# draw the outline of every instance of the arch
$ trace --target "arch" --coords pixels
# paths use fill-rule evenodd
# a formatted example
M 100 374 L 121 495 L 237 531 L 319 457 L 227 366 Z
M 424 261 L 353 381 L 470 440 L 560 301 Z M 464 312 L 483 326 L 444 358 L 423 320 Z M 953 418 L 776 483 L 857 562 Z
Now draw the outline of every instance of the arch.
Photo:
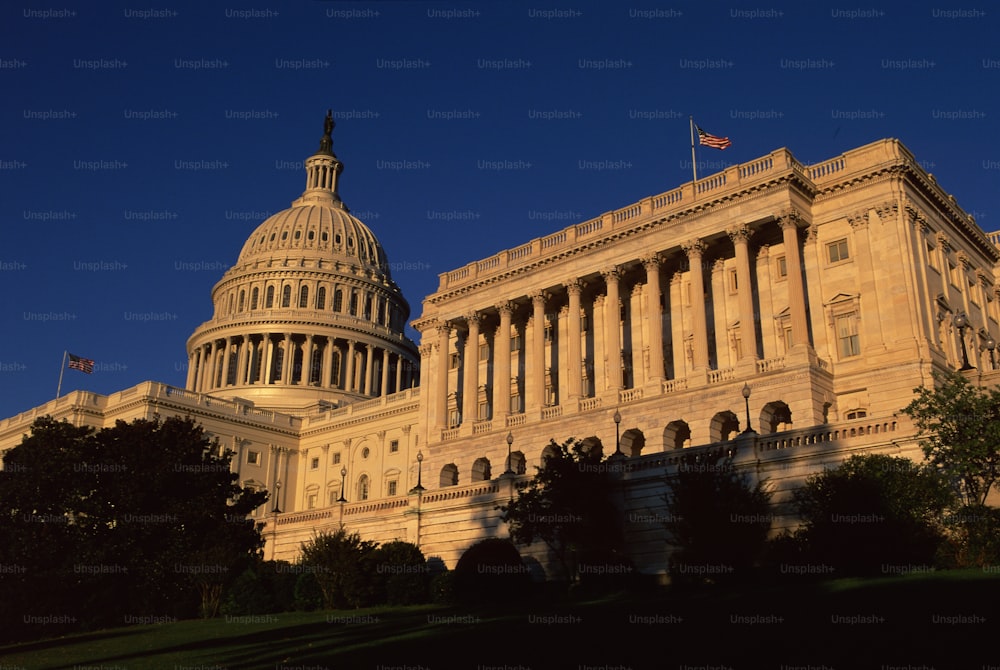
M 240 312 L 244 311 L 245 301 L 245 290 L 241 289 L 239 294 L 238 303 L 238 311 Z
M 332 307 L 332 311 L 337 312 L 342 312 L 343 308 L 343 291 L 339 288 L 334 289 L 334 294 Z
M 308 286 L 304 285 L 300 287 L 299 302 L 299 308 L 306 308 L 308 304 L 308 292 L 309 294 Z
M 281 307 L 289 307 L 291 298 L 292 288 L 290 284 L 285 284 L 282 291 L 282 296 Z
M 595 456 L 600 457 L 603 455 L 603 445 L 600 439 L 595 436 L 591 436 L 581 440 L 580 447 L 582 452 L 589 454 L 596 449 Z
M 369 499 L 370 489 L 370 480 L 367 474 L 362 474 L 358 480 L 358 485 L 357 500 L 361 501 Z
M 358 317 L 358 295 L 356 290 L 352 290 L 350 297 L 349 313 L 352 316 Z
M 268 309 L 273 307 L 274 299 L 274 285 L 270 285 L 266 287 L 265 297 L 265 301 L 264 308 Z
M 645 437 L 641 430 L 633 428 L 625 431 L 621 436 L 620 441 L 620 447 L 622 452 L 631 457 L 639 456 L 645 445 Z
M 522 451 L 512 451 L 510 457 L 506 464 L 506 469 L 513 472 L 518 475 L 526 474 L 526 460 Z
M 479 457 L 473 464 L 471 471 L 471 481 L 487 481 L 491 479 L 491 465 L 489 460 L 485 457 Z
M 440 475 L 440 481 L 439 483 L 441 487 L 453 486 L 458 484 L 458 469 L 456 465 L 452 463 L 449 463 L 442 468 Z
M 320 286 L 317 291 L 316 306 L 316 310 L 321 310 L 325 309 L 326 295 L 326 287 Z
M 716 413 L 713 417 L 710 424 L 710 442 L 726 441 L 734 438 L 739 432 L 739 421 L 735 413 L 729 410 Z
M 554 445 L 550 443 L 543 449 L 540 458 L 540 467 L 545 468 L 547 460 L 551 457 L 558 457 L 559 452 L 558 448 Z
M 792 429 L 792 419 L 790 409 L 785 402 L 779 400 L 769 402 L 761 409 L 760 416 L 760 431 L 765 434 L 780 432 Z
M 251 299 L 250 310 L 256 310 L 258 305 L 259 291 L 257 287 L 253 287 L 251 294 Z
M 689 426 L 684 420 L 676 420 L 667 424 L 663 432 L 664 450 L 678 449 L 682 449 L 690 446 L 691 436 L 691 431 Z

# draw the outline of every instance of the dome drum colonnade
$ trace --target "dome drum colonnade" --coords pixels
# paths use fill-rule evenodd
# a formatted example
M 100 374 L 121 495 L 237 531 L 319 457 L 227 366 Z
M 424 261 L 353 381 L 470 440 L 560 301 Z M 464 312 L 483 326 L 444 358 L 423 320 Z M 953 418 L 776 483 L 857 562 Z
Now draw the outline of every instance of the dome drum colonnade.
M 802 273 L 792 269 L 802 267 L 800 230 L 808 225 L 800 211 L 791 206 L 761 222 L 732 226 L 722 235 L 697 238 L 631 259 L 624 259 L 602 270 L 468 312 L 463 318 L 425 318 L 414 324 L 424 335 L 421 354 L 428 358 L 426 369 L 434 370 L 432 432 L 446 439 L 464 424 L 485 425 L 497 430 L 523 424 L 525 405 L 529 411 L 618 391 L 654 384 L 663 391 L 675 377 L 685 380 L 687 388 L 709 383 L 711 333 L 707 301 L 694 297 L 710 295 L 702 272 L 707 255 L 735 259 L 739 322 L 754 325 L 760 313 L 750 279 L 757 270 L 751 263 L 749 238 L 756 232 L 776 243 L 778 232 L 786 254 L 789 333 L 786 352 L 799 351 L 814 357 L 808 328 L 806 294 Z M 738 365 L 748 378 L 759 372 L 762 350 L 755 328 L 740 329 L 742 340 Z M 664 310 L 669 310 L 668 328 L 684 309 L 686 334 L 679 337 L 676 328 L 669 339 L 671 351 L 664 353 Z M 686 305 L 680 295 L 681 277 L 689 278 L 691 298 Z M 630 289 L 644 295 L 638 302 L 620 299 Z M 669 295 L 661 285 L 661 272 L 670 268 Z M 519 350 L 518 361 L 512 369 L 512 341 Z M 487 362 L 484 381 L 478 360 Z M 458 369 L 454 379 L 449 381 L 448 369 Z M 513 325 L 512 337 L 498 337 L 498 333 L 508 333 Z M 644 311 L 649 318 L 643 318 L 630 307 Z M 565 349 L 554 332 L 567 339 Z M 547 314 L 546 309 L 558 309 L 558 316 Z
M 306 160 L 306 190 L 289 208 L 267 219 L 250 235 L 236 263 L 213 289 L 214 318 L 197 329 L 188 342 L 189 365 L 186 388 L 193 391 L 274 400 L 275 387 L 298 388 L 302 393 L 282 395 L 282 405 L 303 405 L 322 399 L 382 396 L 416 386 L 419 378 L 417 348 L 402 332 L 410 309 L 390 274 L 387 257 L 372 231 L 349 212 L 338 195 L 338 178 L 344 167 L 332 152 L 333 115 L 328 114 L 319 151 Z

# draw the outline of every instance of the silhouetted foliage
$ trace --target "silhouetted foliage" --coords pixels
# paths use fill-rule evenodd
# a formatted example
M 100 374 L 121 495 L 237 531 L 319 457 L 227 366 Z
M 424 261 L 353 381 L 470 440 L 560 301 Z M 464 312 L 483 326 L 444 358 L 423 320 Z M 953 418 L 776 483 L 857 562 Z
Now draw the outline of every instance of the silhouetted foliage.
M 669 565 L 672 583 L 677 585 L 746 581 L 763 556 L 772 519 L 770 500 L 772 495 L 764 482 L 751 483 L 749 475 L 737 473 L 730 459 L 723 457 L 715 461 L 683 463 L 667 480 L 669 492 L 665 497 L 667 512 L 666 527 L 675 550 L 671 555 Z
M 518 494 L 508 505 L 500 506 L 503 520 L 509 524 L 510 537 L 518 545 L 528 545 L 538 540 L 546 544 L 562 567 L 567 578 L 574 582 L 580 580 L 580 565 L 615 565 L 624 561 L 622 515 L 612 502 L 615 485 L 609 474 L 618 465 L 604 459 L 598 449 L 589 448 L 582 442 L 571 438 L 561 445 L 552 440 L 550 444 L 552 455 L 546 458 L 544 466 L 536 469 L 535 477 L 518 484 Z
M 946 515 L 943 520 L 946 527 L 946 535 L 939 552 L 939 559 L 945 567 L 960 568 L 976 567 L 981 568 L 994 567 L 1000 563 L 1000 509 L 977 505 L 966 505 Z
M 906 571 L 906 567 L 933 565 L 942 537 L 941 516 L 954 501 L 953 492 L 938 471 L 930 467 L 918 465 L 905 458 L 874 454 L 852 456 L 835 469 L 812 475 L 794 494 L 795 505 L 805 525 L 793 535 L 802 545 L 802 555 L 805 560 L 834 567 L 836 576 L 850 575 L 895 574 Z
M 524 592 L 530 583 L 530 577 L 517 549 L 510 540 L 499 538 L 487 538 L 474 544 L 465 551 L 459 560 L 453 572 L 453 591 L 458 600 L 471 603 L 508 603 Z
M 0 473 L 0 563 L 18 567 L 14 574 L 0 574 L 0 610 L 13 626 L 0 625 L 6 634 L 33 634 L 30 625 L 20 625 L 32 617 L 60 614 L 71 629 L 216 613 L 224 586 L 259 556 L 263 542 L 258 525 L 246 516 L 267 499 L 266 493 L 240 488 L 230 468 L 231 453 L 207 439 L 202 428 L 189 419 L 137 420 L 95 432 L 46 417 L 34 422 L 31 434 L 4 456 L 4 468 Z M 33 628 L 48 635 L 60 631 L 59 625 Z
M 372 554 L 371 562 L 375 571 L 373 582 L 373 595 L 375 603 L 384 603 L 392 605 L 407 605 L 425 602 L 427 598 L 429 577 L 426 559 L 418 547 L 412 543 L 398 540 L 380 545 Z
M 299 574 L 294 585 L 294 606 L 296 610 L 303 611 L 312 611 L 321 608 L 323 604 L 323 594 L 318 582 L 314 573 L 310 571 Z
M 955 487 L 965 506 L 981 506 L 985 504 L 990 491 L 1000 475 L 1000 389 L 995 387 L 979 388 L 958 372 L 936 374 L 933 388 L 921 387 L 914 390 L 918 396 L 902 411 L 910 416 L 920 431 L 921 445 L 926 459 L 940 470 Z
M 370 604 L 373 600 L 374 565 L 371 560 L 378 543 L 362 539 L 357 532 L 349 533 L 342 527 L 331 533 L 318 533 L 309 541 L 302 544 L 300 564 L 311 568 L 323 595 L 323 607 L 329 609 L 356 608 Z
M 430 583 L 430 595 L 432 603 L 449 605 L 457 603 L 458 598 L 455 584 L 456 580 L 454 571 L 445 571 L 437 574 L 432 577 Z

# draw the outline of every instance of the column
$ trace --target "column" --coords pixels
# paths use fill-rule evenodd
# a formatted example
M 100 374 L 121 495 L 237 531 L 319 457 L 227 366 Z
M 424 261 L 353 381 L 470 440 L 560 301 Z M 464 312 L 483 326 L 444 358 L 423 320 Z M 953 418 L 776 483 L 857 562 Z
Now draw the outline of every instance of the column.
M 889 297 L 888 292 L 879 291 L 887 287 L 880 285 L 879 279 L 874 269 L 871 251 L 871 241 L 869 235 L 869 211 L 865 210 L 847 218 L 853 232 L 854 250 L 858 272 L 858 284 L 862 300 L 866 302 L 866 310 L 873 314 L 881 314 L 883 307 L 880 303 Z M 859 313 L 859 330 L 863 333 L 861 342 L 866 354 L 877 348 L 884 351 L 884 338 L 880 318 L 862 318 Z
M 374 347 L 370 344 L 366 344 L 366 361 L 364 375 L 364 381 L 363 392 L 367 397 L 372 395 Z
M 354 381 L 355 355 L 355 342 L 349 339 L 346 359 L 344 390 L 348 392 L 354 392 L 356 387 Z
M 661 260 L 657 254 L 652 254 L 641 259 L 646 271 L 647 301 L 647 340 L 649 348 L 649 376 L 652 381 L 661 381 L 665 379 L 663 352 L 662 314 L 661 301 L 660 268 Z
M 621 320 L 620 315 L 621 311 L 619 290 L 620 270 L 617 266 L 601 272 L 606 283 L 605 320 L 605 355 L 607 362 L 606 375 L 606 387 L 612 389 L 623 389 L 622 375 L 620 330 Z
M 188 367 L 185 385 L 185 388 L 189 390 L 193 390 L 193 386 L 198 363 L 198 350 L 193 350 L 189 355 Z
M 685 343 L 686 343 L 684 303 L 682 295 L 683 285 L 683 272 L 674 272 L 669 280 L 671 319 L 671 336 L 672 350 L 671 354 L 674 379 L 686 377 L 691 364 L 686 357 Z
M 323 354 L 319 382 L 321 388 L 335 388 L 336 382 L 332 377 L 332 360 L 334 348 L 334 338 L 331 336 L 327 336 L 326 341 L 323 347 Z
M 261 383 L 266 385 L 272 383 L 273 364 L 274 352 L 274 343 L 270 333 L 263 334 L 262 348 L 263 368 L 261 374 Z
M 807 326 L 804 289 L 802 281 L 801 260 L 798 238 L 798 223 L 800 216 L 796 210 L 787 210 L 778 217 L 778 222 L 782 230 L 786 259 L 789 304 L 793 346 L 803 345 L 808 346 L 809 342 Z
M 208 374 L 203 379 L 203 391 L 211 390 L 215 384 L 217 365 L 217 341 L 213 339 L 210 344 L 209 357 Z
M 246 359 L 249 346 L 249 336 L 245 334 L 240 338 L 236 366 L 236 372 L 234 380 L 234 385 L 241 386 L 245 384 L 246 366 Z
M 499 325 L 494 337 L 494 343 L 493 400 L 493 419 L 499 419 L 505 417 L 509 414 L 510 404 L 510 380 L 511 376 L 510 363 L 510 330 L 513 305 L 509 302 L 504 302 L 496 305 L 500 317 Z
M 299 384 L 309 386 L 312 381 L 312 361 L 314 354 L 314 336 L 310 333 L 306 338 L 305 349 L 302 358 L 302 366 L 299 379 Z
M 382 351 L 381 370 L 381 379 L 379 393 L 380 396 L 384 396 L 388 395 L 389 371 L 389 351 L 383 347 Z
M 706 370 L 708 366 L 708 351 L 704 281 L 702 267 L 703 255 L 706 248 L 705 243 L 701 240 L 696 238 L 681 245 L 689 260 L 692 319 L 693 343 L 693 369 L 698 370 Z
M 535 292 L 531 296 L 533 310 L 532 315 L 533 324 L 532 332 L 531 353 L 528 361 L 531 367 L 525 366 L 526 381 L 526 394 L 530 399 L 531 407 L 539 408 L 545 405 L 545 372 L 546 368 L 545 353 L 545 303 L 546 297 L 543 292 Z
M 228 336 L 224 339 L 225 347 L 223 359 L 222 373 L 220 383 L 220 387 L 224 387 L 228 386 L 228 382 L 230 365 L 232 352 L 231 353 L 232 345 L 229 337 Z
M 442 430 L 448 427 L 447 407 L 448 403 L 448 378 L 449 370 L 448 366 L 450 334 L 450 327 L 445 323 L 437 325 L 438 347 L 436 369 L 435 403 L 437 408 L 435 420 L 435 426 Z
M 396 354 L 397 363 L 396 367 L 395 384 L 395 392 L 399 392 L 403 390 L 402 385 L 403 378 L 402 377 L 404 363 L 404 359 L 402 355 Z
M 479 331 L 480 319 L 477 313 L 473 312 L 466 316 L 466 322 L 468 326 L 464 355 L 463 404 L 462 423 L 471 423 L 478 418 L 479 357 Z
M 753 302 L 751 276 L 752 278 L 749 256 L 749 238 L 752 233 L 750 227 L 744 224 L 733 227 L 727 232 L 734 245 L 737 276 L 737 299 L 740 321 L 741 357 L 756 361 L 758 348 L 756 333 L 756 320 Z
M 282 366 L 281 383 L 284 385 L 289 385 L 291 381 L 291 373 L 294 363 L 294 346 L 292 340 L 292 334 L 286 332 L 284 335 L 284 352 L 282 360 Z
M 582 370 L 581 347 L 581 301 L 582 285 L 576 278 L 564 283 L 568 294 L 567 347 L 567 363 L 566 368 L 568 372 L 567 387 L 568 397 L 573 400 L 582 396 L 581 374 Z

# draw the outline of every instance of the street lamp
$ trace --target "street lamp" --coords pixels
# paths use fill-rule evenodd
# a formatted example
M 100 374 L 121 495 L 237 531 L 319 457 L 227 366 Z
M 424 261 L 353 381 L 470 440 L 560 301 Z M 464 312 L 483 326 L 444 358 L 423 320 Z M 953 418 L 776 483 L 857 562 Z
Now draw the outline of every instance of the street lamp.
M 994 356 L 994 352 L 997 346 L 996 340 L 990 335 L 989 335 L 984 345 L 985 349 L 989 351 L 989 354 L 991 370 L 996 370 L 996 365 Z
M 967 352 L 966 343 L 964 337 L 964 331 L 969 325 L 969 321 L 967 315 L 963 312 L 959 312 L 954 315 L 953 322 L 954 326 L 958 328 L 962 347 L 963 364 L 959 371 L 965 371 L 975 369 L 969 362 Z
M 514 440 L 511 432 L 508 432 L 506 439 L 507 447 L 508 451 L 507 460 L 507 466 L 504 475 L 514 475 L 515 473 L 511 467 L 511 447 Z
M 341 487 L 340 496 L 337 500 L 337 502 L 342 503 L 346 503 L 347 501 L 344 495 L 345 489 L 345 480 L 347 472 L 346 467 L 342 467 L 341 471 L 342 479 L 342 483 Z
M 751 434 L 755 433 L 751 426 L 750 412 L 749 407 L 749 398 L 751 394 L 751 389 L 746 382 L 742 390 L 742 394 L 745 400 L 746 412 L 746 429 L 740 434 Z
M 418 481 L 415 487 L 410 490 L 410 493 L 420 493 L 426 489 L 422 486 L 422 464 L 423 458 L 422 452 L 418 451 L 416 458 L 418 463 Z
M 616 445 L 615 456 L 624 456 L 620 448 L 620 423 L 622 418 L 620 413 L 617 408 L 613 418 L 616 425 Z
M 281 511 L 278 505 L 278 501 L 280 496 L 281 480 L 275 482 L 275 505 L 273 509 L 273 514 L 280 514 Z

